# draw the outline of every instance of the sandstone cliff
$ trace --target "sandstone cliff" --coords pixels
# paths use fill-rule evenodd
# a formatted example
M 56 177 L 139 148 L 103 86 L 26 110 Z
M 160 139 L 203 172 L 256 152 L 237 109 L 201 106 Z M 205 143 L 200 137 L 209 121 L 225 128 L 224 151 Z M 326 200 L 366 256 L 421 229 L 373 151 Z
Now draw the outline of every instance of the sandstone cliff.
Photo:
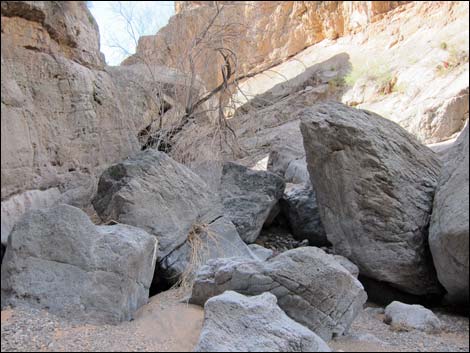
M 196 70 L 210 89 L 221 82 L 220 69 L 221 57 L 217 57 L 212 49 L 216 46 L 224 46 L 236 53 L 239 64 L 239 71 L 241 75 L 253 72 L 259 72 L 279 63 L 306 48 L 325 39 L 333 39 L 362 30 L 367 25 L 380 19 L 382 14 L 407 2 L 407 1 L 286 1 L 223 1 L 216 4 L 221 11 L 214 21 L 210 45 L 204 45 L 199 60 L 195 60 Z M 171 18 L 169 24 L 163 28 L 155 36 L 145 36 L 140 39 L 135 55 L 125 60 L 124 65 L 144 60 L 181 69 L 185 64 L 181 60 L 194 44 L 195 39 L 203 34 L 206 27 L 216 15 L 215 1 L 190 1 L 188 2 L 176 2 L 176 15 Z

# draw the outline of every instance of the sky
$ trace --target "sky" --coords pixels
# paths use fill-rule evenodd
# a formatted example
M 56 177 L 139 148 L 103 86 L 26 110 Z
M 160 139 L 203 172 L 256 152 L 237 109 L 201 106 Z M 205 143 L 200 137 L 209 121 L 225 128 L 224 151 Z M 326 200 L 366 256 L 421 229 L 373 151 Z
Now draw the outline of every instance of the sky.
M 88 1 L 87 6 L 92 13 L 99 26 L 101 42 L 101 51 L 105 54 L 107 65 L 117 65 L 124 59 L 131 54 L 135 53 L 135 48 L 139 37 L 143 35 L 148 35 L 155 34 L 159 29 L 167 24 L 169 19 L 174 13 L 174 1 Z

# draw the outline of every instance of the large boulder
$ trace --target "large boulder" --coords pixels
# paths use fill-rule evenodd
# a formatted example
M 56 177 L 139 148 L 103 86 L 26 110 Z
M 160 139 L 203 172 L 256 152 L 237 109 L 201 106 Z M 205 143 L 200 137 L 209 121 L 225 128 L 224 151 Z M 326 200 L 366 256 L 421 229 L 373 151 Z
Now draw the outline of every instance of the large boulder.
M 288 185 L 283 197 L 280 202 L 283 213 L 286 218 L 293 235 L 295 239 L 300 240 L 308 239 L 310 245 L 320 247 L 330 245 L 320 217 L 320 212 L 317 203 L 315 193 L 310 183 L 301 185 Z
M 66 205 L 60 205 L 50 209 L 31 211 L 24 216 L 15 227 L 8 240 L 8 245 L 1 270 L 1 304 L 14 306 L 23 304 L 48 310 L 58 315 L 87 321 L 113 323 L 131 319 L 134 312 L 148 301 L 149 289 L 154 274 L 157 246 L 156 238 L 141 229 L 121 224 L 110 226 L 95 226 L 84 212 L 77 208 Z
M 289 318 L 278 306 L 276 297 L 268 292 L 258 296 L 248 297 L 232 291 L 228 291 L 220 295 L 212 298 L 206 302 L 204 323 L 199 341 L 196 347 L 195 352 L 324 352 L 331 352 L 330 348 L 323 340 L 310 330 Z
M 218 195 L 209 188 L 203 180 L 187 168 L 172 159 L 164 153 L 149 149 L 110 167 L 103 173 L 99 181 L 97 194 L 92 201 L 99 216 L 106 222 L 115 221 L 140 227 L 157 237 L 159 241 L 158 262 L 167 280 L 176 281 L 190 263 L 196 265 L 190 258 L 196 254 L 199 262 L 203 263 L 207 258 L 216 257 L 246 256 L 252 258 L 256 258 L 241 240 L 235 228 L 228 218 L 223 217 L 223 207 L 219 200 Z
M 390 325 L 394 330 L 403 330 L 407 331 L 414 330 L 418 330 L 428 332 L 437 332 L 443 327 L 440 321 L 432 311 L 420 305 L 410 305 L 395 301 L 394 301 L 385 308 L 385 315 L 384 322 Z
M 164 270 L 166 279 L 173 282 L 179 279 L 183 281 L 191 281 L 199 268 L 209 259 L 229 257 L 237 256 L 252 259 L 260 259 L 259 256 L 250 250 L 240 237 L 235 227 L 231 221 L 225 217 L 221 217 L 208 224 L 193 226 L 189 232 L 187 239 L 182 245 L 176 248 L 165 257 L 160 260 L 160 267 Z M 155 278 L 157 284 L 160 278 Z
M 343 267 L 331 256 L 320 249 L 311 247 L 304 247 L 285 252 L 264 262 L 254 261 L 248 261 L 244 259 L 218 259 L 209 261 L 206 266 L 202 267 L 196 278 L 190 301 L 195 304 L 202 305 L 210 298 L 220 294 L 227 290 L 232 290 L 247 295 L 256 295 L 266 292 L 270 292 L 278 298 L 278 303 L 288 316 L 310 329 L 324 339 L 328 340 L 347 331 L 353 320 L 360 311 L 367 297 L 362 285 Z
M 264 224 L 271 212 L 282 196 L 285 187 L 285 183 L 281 178 L 274 174 L 266 171 L 256 171 L 235 163 L 224 163 L 222 173 L 220 187 L 220 191 L 224 207 L 224 211 L 236 226 L 239 233 L 243 240 L 248 243 L 253 243 L 259 235 Z
M 447 289 L 449 301 L 459 304 L 469 304 L 469 298 L 469 130 L 468 124 L 464 131 L 448 153 L 436 193 L 434 201 L 434 208 L 431 220 L 429 242 L 439 281 Z
M 322 221 L 325 227 L 329 241 L 333 244 L 336 253 L 346 256 L 356 264 L 363 275 L 389 283 L 404 291 L 419 295 L 438 293 L 440 289 L 427 245 L 427 233 L 435 190 L 440 169 L 440 163 L 433 151 L 421 145 L 400 126 L 371 112 L 347 107 L 340 103 L 326 102 L 304 110 L 301 114 L 301 127 L 312 184 L 316 192 Z
M 14 226 L 27 210 L 31 210 L 51 207 L 56 203 L 60 202 L 61 194 L 58 188 L 50 188 L 46 190 L 29 190 L 13 196 L 6 200 L 1 202 L 1 218 L 0 222 L 1 226 L 1 240 L 2 244 L 6 244 L 9 236 Z

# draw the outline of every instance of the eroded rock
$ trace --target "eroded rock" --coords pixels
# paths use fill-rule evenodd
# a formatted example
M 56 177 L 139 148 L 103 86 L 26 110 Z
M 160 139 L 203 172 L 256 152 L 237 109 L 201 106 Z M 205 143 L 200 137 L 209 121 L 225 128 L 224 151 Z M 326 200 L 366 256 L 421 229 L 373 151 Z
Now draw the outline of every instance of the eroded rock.
M 238 352 L 327 352 L 331 351 L 327 344 L 313 332 L 288 317 L 278 306 L 276 297 L 270 293 L 264 293 L 258 296 L 248 297 L 232 291 L 228 291 L 208 300 L 204 307 L 205 313 L 204 324 L 199 341 L 196 347 L 195 352 L 223 352 L 227 351 Z
M 255 171 L 235 163 L 225 163 L 223 167 L 220 186 L 220 191 L 225 213 L 232 221 L 235 225 L 242 239 L 248 243 L 253 243 L 259 235 L 264 224 L 283 193 L 285 184 L 281 178 L 274 174 L 266 171 Z
M 340 255 L 332 255 L 337 262 L 347 270 L 356 278 L 358 278 L 359 274 L 359 270 L 357 266 L 355 264 L 345 257 Z
M 367 298 L 362 286 L 354 277 L 331 256 L 327 254 L 320 249 L 311 247 L 304 247 L 285 252 L 264 262 L 254 261 L 248 261 L 244 259 L 218 259 L 209 261 L 206 266 L 202 267 L 196 278 L 190 301 L 195 304 L 202 305 L 210 298 L 220 294 L 227 290 L 232 290 L 247 295 L 256 295 L 266 292 L 270 292 L 278 298 L 278 304 L 286 313 L 290 317 L 313 331 L 325 340 L 329 340 L 333 336 L 340 335 L 347 331 L 353 320 L 362 308 Z
M 262 261 L 264 261 L 268 259 L 273 256 L 274 252 L 273 250 L 269 249 L 266 248 L 257 244 L 250 244 L 248 246 L 253 253 Z
M 442 326 L 440 320 L 434 315 L 432 311 L 420 305 L 408 305 L 396 301 L 393 302 L 385 308 L 385 317 L 384 322 L 390 325 L 394 330 L 404 330 L 408 331 L 414 329 L 427 332 L 439 332 Z
M 99 216 L 106 222 L 113 220 L 123 223 L 141 227 L 158 238 L 159 242 L 158 262 L 167 280 L 176 281 L 190 262 L 191 253 L 202 255 L 202 264 L 207 258 L 216 257 L 246 256 L 256 258 L 241 240 L 234 226 L 223 214 L 223 207 L 216 193 L 208 187 L 200 177 L 162 152 L 150 149 L 138 153 L 132 157 L 108 168 L 100 178 L 97 194 L 93 200 L 93 204 Z M 194 272 L 198 269 L 195 264 Z
M 383 14 L 404 3 L 400 1 L 374 1 L 363 3 L 338 2 L 334 3 L 293 2 L 271 3 L 262 3 L 252 6 L 248 3 L 224 4 L 218 7 L 221 15 L 216 17 L 216 8 L 212 2 L 204 1 L 200 2 L 184 2 L 176 3 L 177 15 L 172 17 L 167 25 L 154 36 L 144 36 L 139 41 L 136 54 L 126 59 L 124 63 L 134 63 L 144 58 L 151 62 L 165 63 L 165 66 L 177 66 L 182 64 L 176 59 L 188 51 L 195 39 L 202 34 L 213 17 L 216 25 L 207 30 L 214 40 L 223 42 L 224 46 L 237 53 L 241 74 L 265 70 L 302 50 L 306 47 L 326 39 L 335 39 L 346 34 L 356 32 L 370 24 L 379 15 Z M 202 55 L 194 63 L 207 87 L 211 89 L 221 82 L 221 76 L 218 70 L 222 62 L 210 48 L 202 47 Z M 170 50 L 166 43 L 174 43 Z
M 469 298 L 469 130 L 468 124 L 464 131 L 448 153 L 446 157 L 446 161 L 442 169 L 442 173 L 434 200 L 434 207 L 431 221 L 429 243 L 440 283 L 444 286 L 448 293 L 448 300 L 456 304 L 469 304 Z
M 24 216 L 15 227 L 9 238 L 8 245 L 1 270 L 1 295 L 2 307 L 6 305 L 27 305 L 48 310 L 55 314 L 75 319 L 96 322 L 115 323 L 132 318 L 134 312 L 148 301 L 149 289 L 154 273 L 156 258 L 157 240 L 142 229 L 120 224 L 109 226 L 94 226 L 85 213 L 77 208 L 66 205 L 58 205 L 51 209 L 31 211 Z
M 330 245 L 320 217 L 320 212 L 317 203 L 314 190 L 309 183 L 305 185 L 288 185 L 281 201 L 282 210 L 287 220 L 292 233 L 297 240 L 302 240 L 307 239 L 310 245 L 320 247 Z
M 316 192 L 322 221 L 329 240 L 333 245 L 336 253 L 346 256 L 357 265 L 363 275 L 387 282 L 400 289 L 416 295 L 439 293 L 440 289 L 427 246 L 427 230 L 429 223 L 434 193 L 440 169 L 440 162 L 432 151 L 421 145 L 400 126 L 373 113 L 348 107 L 340 103 L 329 102 L 320 104 L 301 112 L 302 121 L 301 126 L 311 180 Z
M 96 190 L 96 180 L 106 167 L 138 151 L 142 147 L 138 138 L 140 131 L 159 119 L 167 95 L 173 96 L 177 86 L 184 84 L 171 69 L 154 66 L 105 67 L 104 56 L 100 53 L 98 27 L 85 2 L 29 1 L 3 1 L 1 5 L 1 165 L 2 241 L 6 241 L 9 232 L 17 220 L 26 210 L 52 206 L 57 201 L 78 206 L 88 205 Z

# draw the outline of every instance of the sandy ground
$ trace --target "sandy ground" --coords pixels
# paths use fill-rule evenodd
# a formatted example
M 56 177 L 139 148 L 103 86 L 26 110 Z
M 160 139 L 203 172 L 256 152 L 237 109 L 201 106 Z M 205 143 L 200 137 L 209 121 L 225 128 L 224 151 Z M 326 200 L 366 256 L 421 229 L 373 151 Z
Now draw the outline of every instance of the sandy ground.
M 198 340 L 203 321 L 203 309 L 197 306 L 180 303 L 181 297 L 176 291 L 169 291 L 152 297 L 149 303 L 140 309 L 133 321 L 123 323 L 117 326 L 107 325 L 98 326 L 73 324 L 42 311 L 23 308 L 8 309 L 1 312 L 1 351 L 143 351 L 176 352 L 192 351 Z
M 150 302 L 139 311 L 133 321 L 123 323 L 117 326 L 105 325 L 100 326 L 75 324 L 51 315 L 44 311 L 22 308 L 8 309 L 1 312 L 1 351 L 154 351 L 165 352 L 192 351 L 197 343 L 203 321 L 203 312 L 202 308 L 180 302 L 182 297 L 177 291 L 168 291 L 151 298 Z M 383 323 L 383 309 L 369 303 L 367 308 L 357 317 L 351 328 L 349 335 L 329 342 L 330 347 L 336 351 L 364 352 L 435 351 L 469 351 L 469 319 L 436 310 L 436 313 L 445 325 L 444 331 L 437 334 L 429 334 L 417 331 L 401 332 L 391 330 L 389 326 Z

